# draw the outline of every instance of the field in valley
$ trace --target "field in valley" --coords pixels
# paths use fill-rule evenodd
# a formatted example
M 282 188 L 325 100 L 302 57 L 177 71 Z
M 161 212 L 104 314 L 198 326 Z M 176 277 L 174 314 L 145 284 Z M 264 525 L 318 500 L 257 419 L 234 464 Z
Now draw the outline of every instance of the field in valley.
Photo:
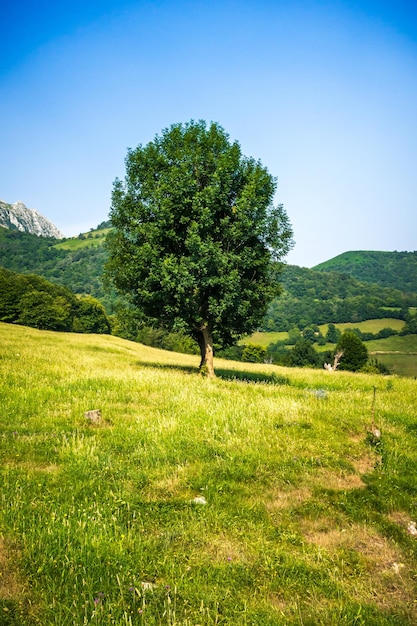
M 376 359 L 387 366 L 392 374 L 411 377 L 417 377 L 417 335 L 410 335 L 400 336 L 394 335 L 388 338 L 368 341 L 365 344 L 372 359 Z M 357 328 L 362 332 L 368 332 L 377 333 L 384 328 L 391 328 L 399 332 L 405 323 L 401 320 L 390 318 L 383 318 L 354 323 L 335 324 L 335 326 L 342 332 L 350 328 Z M 288 332 L 255 332 L 250 337 L 240 340 L 242 344 L 252 343 L 267 348 L 269 344 L 288 339 Z M 328 343 L 323 345 L 314 344 L 315 349 L 320 352 L 334 349 L 336 345 Z M 322 334 L 326 333 L 328 325 L 326 324 L 319 327 Z
M 5 626 L 156 625 L 184 626 L 229 625 L 287 626 L 344 625 L 411 625 L 417 623 L 417 530 L 417 436 L 416 381 L 410 378 L 284 368 L 216 360 L 217 379 L 205 379 L 197 373 L 198 358 L 150 348 L 114 337 L 46 332 L 0 323 L 0 446 L 1 454 L 0 557 L 0 624 Z M 101 410 L 102 422 L 96 426 L 87 422 L 85 411 Z M 380 429 L 380 437 L 370 434 L 373 425 Z

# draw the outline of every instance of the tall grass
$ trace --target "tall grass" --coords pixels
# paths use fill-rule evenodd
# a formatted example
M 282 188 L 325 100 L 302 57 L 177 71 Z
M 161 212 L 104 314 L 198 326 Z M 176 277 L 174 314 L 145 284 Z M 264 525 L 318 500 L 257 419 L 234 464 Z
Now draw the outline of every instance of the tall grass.
M 212 381 L 197 375 L 197 357 L 159 351 L 113 337 L 50 333 L 0 323 L 0 449 L 1 453 L 0 558 L 0 625 L 165 625 L 416 624 L 416 538 L 408 532 L 408 524 L 417 519 L 417 461 L 415 380 L 293 369 L 216 361 L 218 378 Z M 104 420 L 98 427 L 87 423 L 84 412 L 100 408 Z M 380 440 L 368 434 L 373 420 L 382 432 Z

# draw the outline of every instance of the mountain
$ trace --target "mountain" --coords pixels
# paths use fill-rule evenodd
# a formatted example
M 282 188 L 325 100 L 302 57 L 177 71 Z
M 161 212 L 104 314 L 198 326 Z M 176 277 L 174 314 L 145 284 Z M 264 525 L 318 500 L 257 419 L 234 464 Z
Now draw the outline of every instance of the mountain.
M 27 208 L 22 202 L 17 202 L 10 204 L 0 200 L 0 226 L 8 229 L 15 230 L 44 237 L 52 237 L 56 239 L 61 239 L 65 236 L 54 225 L 36 210 Z
M 417 293 L 417 251 L 410 252 L 360 251 L 350 251 L 337 256 L 312 268 L 314 270 L 327 272 L 332 271 L 350 276 L 362 282 L 378 284 L 384 287 L 390 287 L 410 293 Z

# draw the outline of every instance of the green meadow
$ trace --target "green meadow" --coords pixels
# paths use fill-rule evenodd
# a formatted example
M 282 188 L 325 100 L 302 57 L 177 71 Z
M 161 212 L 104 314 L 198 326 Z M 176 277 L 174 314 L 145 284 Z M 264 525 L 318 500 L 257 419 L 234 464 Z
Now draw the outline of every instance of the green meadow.
M 105 228 L 107 229 L 102 229 L 91 231 L 81 236 L 65 239 L 61 242 L 54 245 L 54 248 L 74 251 L 85 248 L 92 247 L 97 247 L 103 245 L 110 228 Z
M 376 333 L 385 328 L 392 328 L 393 330 L 400 331 L 404 325 L 404 321 L 394 318 L 379 318 L 381 319 L 364 320 L 366 321 L 359 322 L 339 323 L 334 325 L 342 332 L 349 329 L 358 328 L 362 332 L 367 332 Z M 320 326 L 321 333 L 325 334 L 327 330 L 328 326 L 327 324 Z
M 215 360 L 217 379 L 206 379 L 197 372 L 198 357 L 157 350 L 111 336 L 82 335 L 49 332 L 0 323 L 0 444 L 1 448 L 0 561 L 0 622 L 1 626 L 164 625 L 176 626 L 241 625 L 275 626 L 406 625 L 417 624 L 417 488 L 417 436 L 416 381 L 410 378 L 278 367 Z M 103 421 L 96 425 L 87 422 L 85 411 L 100 409 Z

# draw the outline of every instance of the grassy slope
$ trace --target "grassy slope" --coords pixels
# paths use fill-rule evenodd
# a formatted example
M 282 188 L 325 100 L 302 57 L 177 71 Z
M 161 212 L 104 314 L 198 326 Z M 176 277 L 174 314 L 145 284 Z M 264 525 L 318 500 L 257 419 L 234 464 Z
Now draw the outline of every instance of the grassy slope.
M 110 227 L 106 229 L 91 231 L 82 236 L 86 238 L 75 237 L 67 239 L 61 242 L 54 245 L 55 248 L 60 249 L 75 251 L 81 249 L 89 247 L 96 247 L 104 244 L 107 233 L 110 231 Z
M 60 334 L 0 324 L 1 463 L 0 554 L 0 602 L 5 625 L 106 625 L 243 625 L 416 624 L 416 574 L 417 539 L 407 532 L 407 524 L 417 516 L 417 444 L 415 422 L 415 384 L 414 380 L 282 368 L 216 361 L 220 377 L 212 382 L 196 374 L 197 357 L 159 351 L 113 337 Z M 374 386 L 376 390 L 375 418 L 382 432 L 381 442 L 371 447 L 364 439 L 371 419 Z M 98 428 L 86 425 L 83 412 L 100 407 L 107 422 Z M 244 375 L 274 384 L 247 383 L 230 377 Z M 207 504 L 192 503 L 196 496 L 205 498 Z

